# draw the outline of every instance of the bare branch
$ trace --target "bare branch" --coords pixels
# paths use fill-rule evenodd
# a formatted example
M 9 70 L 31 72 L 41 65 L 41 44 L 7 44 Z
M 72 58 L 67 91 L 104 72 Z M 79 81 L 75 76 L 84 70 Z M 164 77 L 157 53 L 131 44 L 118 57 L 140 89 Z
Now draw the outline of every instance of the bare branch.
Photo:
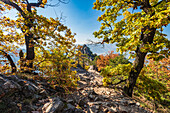
M 54 7 L 58 7 L 60 2 L 57 3 L 53 5 L 51 4 L 46 4 L 46 6 Z
M 29 4 L 28 0 L 26 0 L 26 3 Z
M 69 0 L 59 0 L 59 2 L 66 4 L 67 4 L 71 1 Z
M 57 7 L 61 4 L 59 3 L 67 4 L 71 1 L 69 0 L 58 0 L 58 3 L 54 4 L 48 4 L 47 2 L 46 6 L 55 7 Z M 52 1 L 53 0 L 51 0 L 51 1 Z
M 126 78 L 125 80 L 121 80 L 117 83 L 111 85 L 117 85 L 123 82 L 126 82 L 127 80 Z
M 90 39 L 86 40 L 88 41 L 88 45 L 92 45 L 103 44 L 101 41 L 96 42 Z

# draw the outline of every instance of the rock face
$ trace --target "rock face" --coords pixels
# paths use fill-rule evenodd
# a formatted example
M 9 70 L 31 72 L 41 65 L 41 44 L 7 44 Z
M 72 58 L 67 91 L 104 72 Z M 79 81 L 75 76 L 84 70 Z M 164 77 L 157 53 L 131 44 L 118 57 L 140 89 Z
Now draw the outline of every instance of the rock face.
M 89 47 L 88 48 L 86 44 L 84 44 L 80 51 L 81 51 L 82 54 L 86 54 L 89 58 L 90 60 L 94 60 L 94 56 L 95 57 Z

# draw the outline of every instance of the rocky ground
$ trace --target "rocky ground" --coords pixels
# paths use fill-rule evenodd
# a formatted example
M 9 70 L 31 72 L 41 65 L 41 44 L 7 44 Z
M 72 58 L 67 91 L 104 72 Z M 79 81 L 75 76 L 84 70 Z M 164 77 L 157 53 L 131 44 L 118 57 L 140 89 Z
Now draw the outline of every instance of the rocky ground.
M 78 82 L 79 86 L 78 90 L 72 94 L 73 95 L 69 97 L 68 101 L 71 102 L 75 103 L 76 100 L 78 102 L 76 102 L 85 112 L 90 113 L 150 113 L 149 110 L 143 109 L 145 108 L 140 107 L 140 103 L 135 99 L 131 98 L 124 94 L 121 88 L 115 89 L 102 86 L 102 76 L 99 75 L 99 73 L 90 69 L 88 72 L 78 70 L 78 74 L 80 78 L 80 81 Z
M 79 72 L 76 75 L 80 77 L 80 81 L 78 81 L 78 89 L 71 94 L 64 95 L 60 95 L 65 92 L 62 88 L 58 87 L 53 89 L 44 81 L 32 80 L 21 78 L 15 75 L 5 76 L 0 74 L 0 113 L 56 113 L 150 113 L 149 110 L 144 109 L 140 107 L 140 103 L 134 99 L 129 97 L 122 93 L 121 89 L 106 88 L 102 86 L 102 78 L 99 73 L 90 69 L 88 72 L 82 69 L 75 69 Z

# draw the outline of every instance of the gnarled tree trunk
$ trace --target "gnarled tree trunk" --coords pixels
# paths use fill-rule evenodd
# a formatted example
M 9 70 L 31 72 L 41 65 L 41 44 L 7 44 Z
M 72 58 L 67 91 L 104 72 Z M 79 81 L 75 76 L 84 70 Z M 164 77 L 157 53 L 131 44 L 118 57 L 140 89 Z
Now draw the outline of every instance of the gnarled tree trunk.
M 124 87 L 124 90 L 127 95 L 131 97 L 132 97 L 133 90 L 136 83 L 136 81 L 143 67 L 145 59 L 145 57 L 147 53 L 148 52 L 141 52 L 141 48 L 146 44 L 149 43 L 149 44 L 153 43 L 153 39 L 156 31 L 156 28 L 149 29 L 151 28 L 147 27 L 144 27 L 146 28 L 142 29 L 143 32 L 142 32 L 140 40 L 143 42 L 140 46 L 141 47 L 137 47 L 136 52 L 135 50 L 136 54 L 135 60 L 133 66 L 133 67 L 129 75 L 128 81 L 128 85 Z M 146 30 L 150 30 L 151 31 L 147 34 L 143 34 L 144 31 Z

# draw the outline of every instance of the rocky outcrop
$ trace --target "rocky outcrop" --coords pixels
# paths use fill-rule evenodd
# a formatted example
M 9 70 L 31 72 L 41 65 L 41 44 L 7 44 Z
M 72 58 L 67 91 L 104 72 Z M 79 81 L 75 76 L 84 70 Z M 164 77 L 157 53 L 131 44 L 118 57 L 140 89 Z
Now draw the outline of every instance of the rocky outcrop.
M 91 61 L 93 61 L 95 57 L 89 47 L 85 44 L 84 44 L 81 49 L 82 50 L 80 50 L 82 54 L 86 54 Z
M 13 75 L 5 76 L 0 74 L 0 113 L 15 113 L 13 112 L 20 113 L 66 113 L 68 110 L 69 112 L 68 113 L 74 113 L 78 111 L 82 112 L 82 110 L 76 108 L 75 106 L 71 105 L 61 98 L 56 95 L 57 91 L 57 89 L 54 89 L 49 86 L 46 82 L 39 81 L 37 80 L 33 80 L 23 79 L 19 77 L 16 74 L 15 76 Z

